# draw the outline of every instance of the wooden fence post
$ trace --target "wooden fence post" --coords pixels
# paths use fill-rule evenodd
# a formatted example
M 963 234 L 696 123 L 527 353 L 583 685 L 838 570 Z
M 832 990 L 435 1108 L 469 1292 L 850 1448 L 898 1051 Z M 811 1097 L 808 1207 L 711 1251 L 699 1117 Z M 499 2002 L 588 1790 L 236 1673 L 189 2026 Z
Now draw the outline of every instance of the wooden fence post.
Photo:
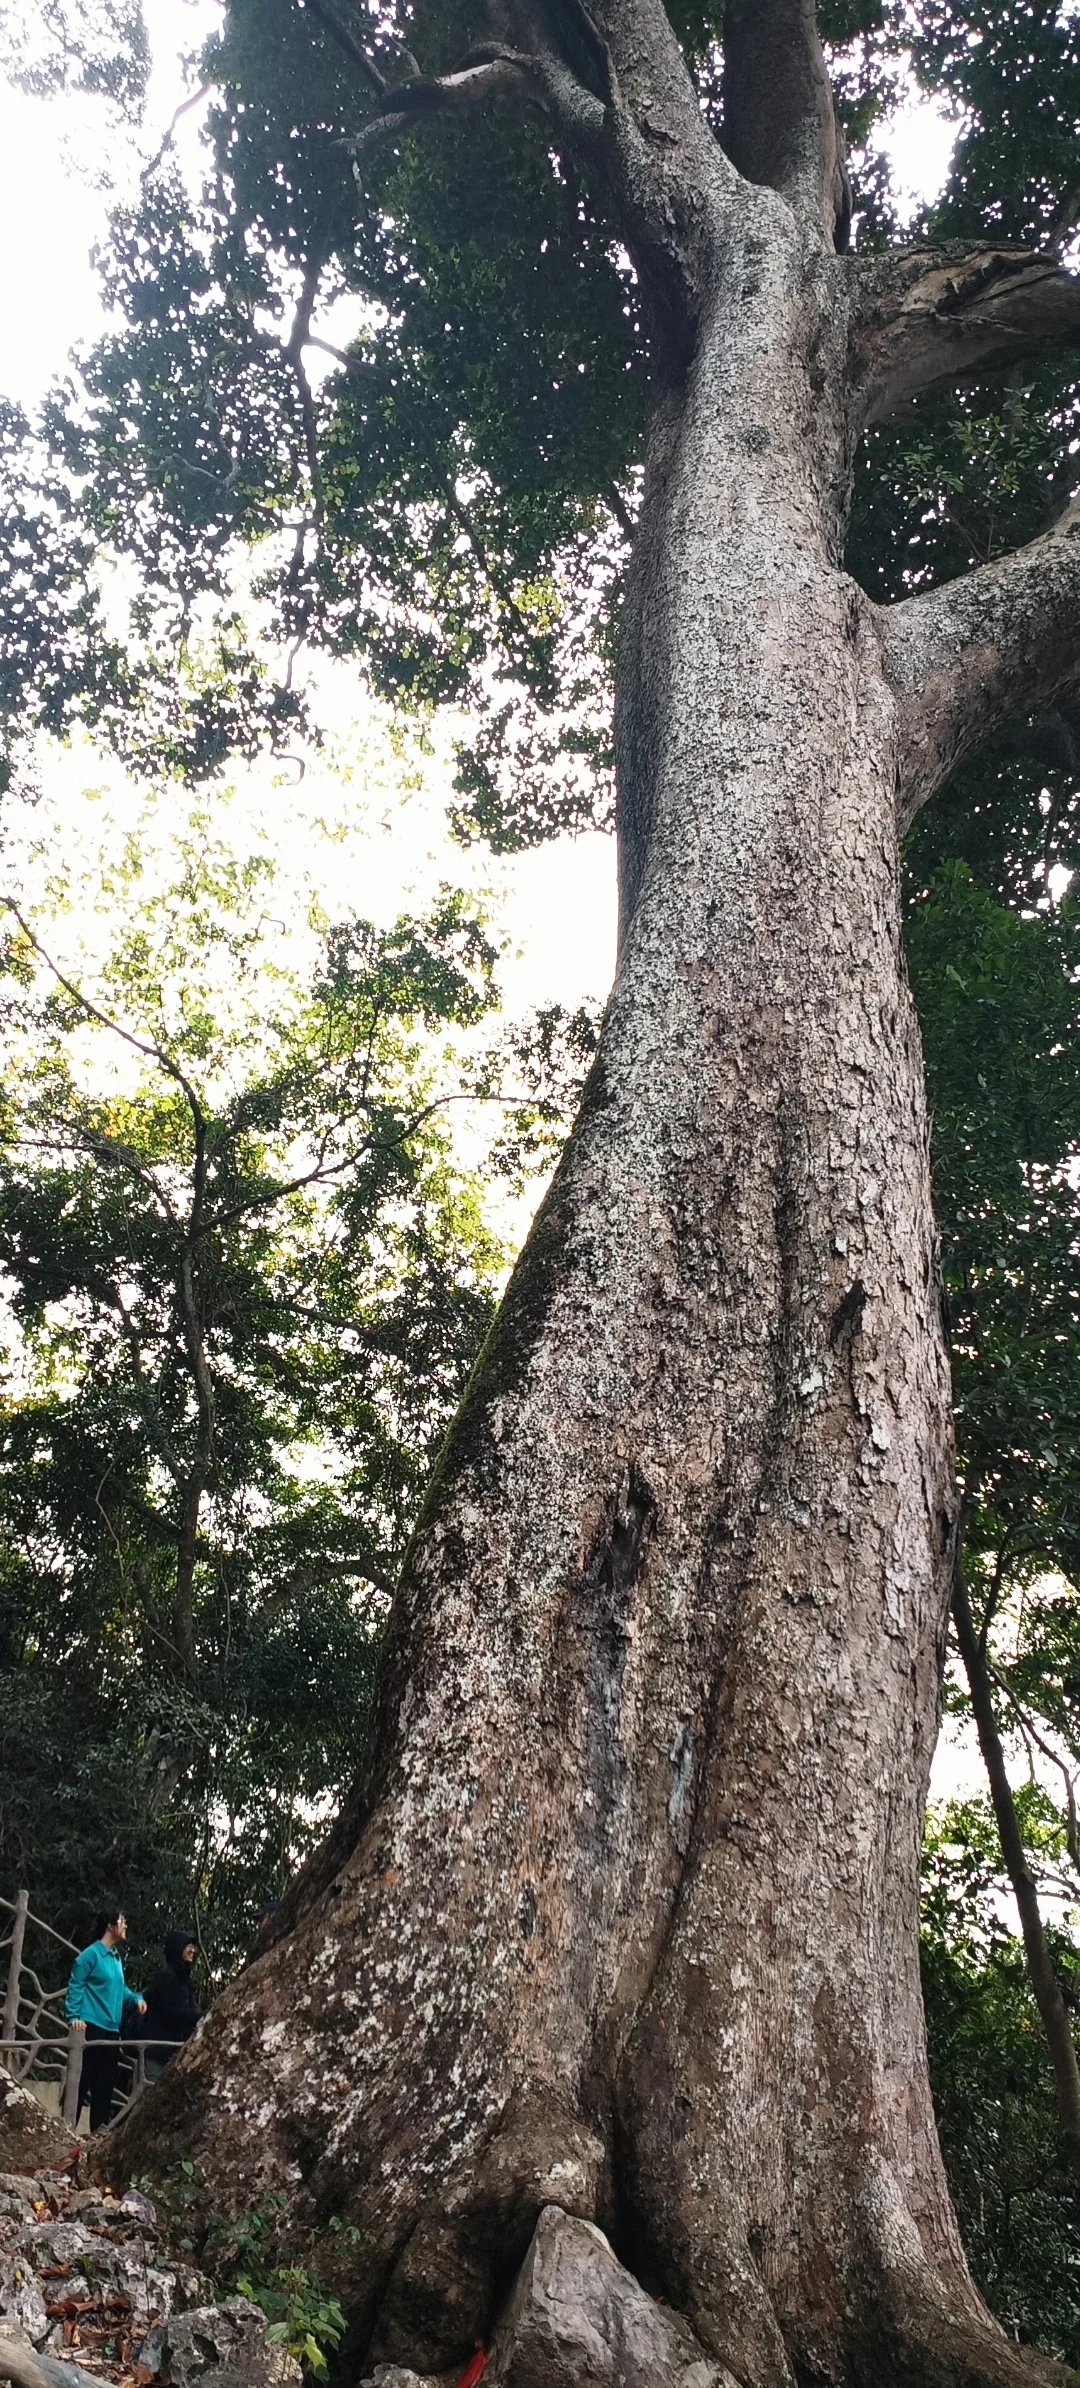
M 69 2029 L 66 2067 L 62 2095 L 62 2121 L 73 2130 L 77 2130 L 79 2110 L 79 2093 L 86 2040 L 85 2031 L 77 2031 L 73 2026 Z
M 17 1895 L 12 1932 L 9 1948 L 9 1970 L 0 2035 L 6 2044 L 17 2039 L 23 1947 L 27 1920 L 29 1894 L 26 1889 L 20 1889 Z

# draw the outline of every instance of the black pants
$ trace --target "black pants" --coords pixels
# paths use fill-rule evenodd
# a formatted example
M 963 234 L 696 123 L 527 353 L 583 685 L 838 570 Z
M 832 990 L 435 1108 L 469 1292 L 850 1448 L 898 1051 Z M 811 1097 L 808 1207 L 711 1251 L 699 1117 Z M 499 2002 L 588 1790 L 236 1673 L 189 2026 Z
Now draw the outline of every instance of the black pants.
M 80 2080 L 79 2111 L 89 2101 L 91 2134 L 108 2125 L 110 2119 L 119 2059 L 119 2036 L 91 2023 L 85 2025 L 86 2044 Z

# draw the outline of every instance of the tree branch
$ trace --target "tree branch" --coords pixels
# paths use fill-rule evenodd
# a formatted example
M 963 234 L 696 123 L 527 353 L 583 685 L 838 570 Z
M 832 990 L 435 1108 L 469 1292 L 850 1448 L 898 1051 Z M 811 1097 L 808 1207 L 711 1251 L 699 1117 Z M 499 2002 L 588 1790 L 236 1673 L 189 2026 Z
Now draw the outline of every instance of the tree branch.
M 305 12 L 317 20 L 377 94 L 382 95 L 386 89 L 386 81 L 354 34 L 338 17 L 335 11 L 325 4 L 325 0 L 300 0 Z
M 987 1666 L 976 1637 L 963 1568 L 961 1539 L 958 1533 L 954 1570 L 952 1611 L 1000 1838 L 1002 1853 L 1018 1909 L 1032 1986 L 1041 2017 L 1054 2071 L 1060 2122 L 1074 2169 L 1080 2173 L 1080 2073 L 1069 2020 L 1054 1969 L 1039 1906 L 1037 1890 L 1022 1839 L 995 1716 Z
M 507 44 L 488 42 L 441 76 L 417 78 L 384 94 L 381 113 L 370 118 L 347 142 L 358 182 L 366 153 L 446 110 L 468 108 L 501 94 L 533 99 L 545 109 L 561 146 L 606 175 L 621 233 L 636 265 L 652 313 L 656 358 L 668 379 L 680 373 L 690 349 L 694 325 L 711 278 L 719 220 L 740 179 L 706 125 L 678 42 L 661 0 L 550 0 L 508 0 L 503 12 L 513 37 Z
M 326 511 L 318 439 L 318 423 L 314 397 L 304 364 L 304 349 L 310 342 L 312 318 L 318 294 L 319 283 L 327 259 L 320 247 L 308 260 L 288 340 L 284 345 L 284 353 L 293 371 L 297 387 L 314 510 L 314 529 L 321 529 Z M 302 559 L 306 529 L 304 525 L 298 532 L 298 553 Z
M 109 1135 L 93 1122 L 74 1117 L 63 1122 L 55 1135 L 34 1135 L 20 1130 L 16 1149 L 56 1153 L 85 1152 L 95 1159 L 104 1159 L 108 1165 L 128 1171 L 145 1185 L 171 1223 L 178 1224 L 178 1211 L 151 1168 L 120 1139 Z
M 502 93 L 536 97 L 542 96 L 536 61 L 508 50 L 479 64 L 465 66 L 440 77 L 419 77 L 386 93 L 381 113 L 374 115 L 346 142 L 356 169 L 362 157 L 383 142 L 397 138 L 433 114 L 472 108 Z M 602 116 L 599 102 L 592 103 Z
M 182 1489 L 186 1476 L 185 1467 L 168 1433 L 154 1389 L 145 1371 L 140 1340 L 133 1321 L 124 1303 L 119 1285 L 113 1283 L 108 1289 L 113 1310 L 120 1320 L 122 1334 L 128 1349 L 140 1407 L 152 1434 L 159 1456 L 177 1487 Z
M 884 662 L 900 703 L 899 816 L 904 829 L 964 755 L 975 750 L 1009 715 L 1033 707 L 1070 683 L 1080 671 L 1080 501 L 1074 501 L 1053 529 L 1025 547 L 948 584 L 882 611 Z
M 316 1587 L 320 1579 L 359 1580 L 370 1585 L 374 1592 L 387 1599 L 393 1598 L 395 1582 L 365 1554 L 335 1559 L 320 1554 L 316 1559 L 295 1568 L 260 1604 L 260 1621 L 279 1614 L 292 1599 L 304 1596 Z
M 854 377 L 863 422 L 883 422 L 923 390 L 948 387 L 984 372 L 1046 354 L 1080 338 L 1080 277 L 1066 272 L 1052 252 L 959 248 L 909 252 L 888 258 L 859 261 L 860 300 L 853 317 Z
M 616 483 L 613 481 L 606 484 L 602 493 L 607 507 L 622 531 L 627 542 L 632 545 L 636 534 L 637 522 Z
M 145 187 L 160 165 L 173 143 L 177 127 L 183 117 L 209 96 L 214 87 L 211 82 L 204 82 L 177 106 L 157 150 L 140 172 L 140 186 Z
M 30 927 L 15 901 L 9 897 L 0 897 L 0 907 L 10 912 L 30 945 L 58 984 L 86 1015 L 147 1058 L 156 1061 L 160 1068 L 181 1088 L 190 1109 L 197 1134 L 202 1118 L 201 1106 L 194 1089 L 182 1069 L 159 1044 L 139 1037 L 99 1009 L 60 969 Z
M 1066 1802 L 1066 1846 L 1071 1860 L 1080 1874 L 1080 1844 L 1074 1776 L 1068 1764 L 1034 1725 L 1029 1711 L 1000 1672 L 987 1662 L 987 1672 L 990 1679 L 1008 1701 L 1015 1713 L 1021 1730 L 1059 1771 L 1063 1780 Z
M 778 189 L 805 220 L 820 224 L 828 247 L 847 248 L 852 210 L 842 142 L 818 31 L 815 0 L 729 0 L 724 15 L 724 139 L 727 155 L 746 179 Z
M 588 17 L 603 47 L 612 84 L 611 100 L 634 119 L 648 142 L 703 157 L 719 151 L 705 124 L 680 43 L 663 0 L 591 0 Z M 556 16 L 570 7 L 570 0 L 557 0 L 550 13 Z

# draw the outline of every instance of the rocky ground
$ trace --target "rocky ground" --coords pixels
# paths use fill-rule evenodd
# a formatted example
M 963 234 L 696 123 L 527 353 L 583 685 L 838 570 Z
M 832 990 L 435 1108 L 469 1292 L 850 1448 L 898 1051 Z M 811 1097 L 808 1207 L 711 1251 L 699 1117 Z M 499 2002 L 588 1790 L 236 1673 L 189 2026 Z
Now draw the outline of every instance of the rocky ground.
M 111 2188 L 89 2178 L 85 2151 L 22 2090 L 0 2075 L 0 2162 L 0 2246 L 0 2380 L 18 2388 L 93 2388 L 100 2381 L 122 2388 L 303 2388 L 301 2366 L 279 2346 L 267 2344 L 265 2315 L 245 2298 L 216 2299 L 212 2282 L 171 2253 L 152 2200 L 136 2188 Z M 356 2388 L 479 2388 L 546 2388 L 737 2388 L 729 2373 L 702 2348 L 679 2318 L 645 2294 L 595 2225 L 549 2204 L 540 2213 L 528 2256 L 486 2350 L 479 2349 L 463 2371 L 431 2380 L 391 2364 L 378 2365 Z
M 72 2134 L 58 2119 L 46 2112 L 36 2099 L 14 2082 L 0 2065 L 0 2169 L 19 2174 L 31 2173 L 35 2167 L 62 2166 L 72 2153 Z
M 300 2388 L 301 2368 L 287 2353 L 266 2343 L 264 2314 L 242 2297 L 217 2302 L 211 2281 L 169 2253 L 153 2202 L 134 2188 L 119 2193 L 88 2178 L 84 2148 L 25 2091 L 0 2074 L 0 2168 L 0 2210 L 0 2376 L 24 2388 L 81 2388 L 105 2380 L 120 2388 L 154 2388 L 170 2381 L 174 2388 Z

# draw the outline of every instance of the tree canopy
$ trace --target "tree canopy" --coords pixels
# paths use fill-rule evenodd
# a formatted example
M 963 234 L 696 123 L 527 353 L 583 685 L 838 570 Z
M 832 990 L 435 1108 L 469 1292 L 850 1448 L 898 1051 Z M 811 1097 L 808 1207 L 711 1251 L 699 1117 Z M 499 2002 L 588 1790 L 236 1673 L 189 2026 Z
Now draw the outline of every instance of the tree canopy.
M 115 940 L 89 985 L 56 960 L 49 926 L 5 894 L 3 1169 L 0 1244 L 11 1327 L 0 1445 L 4 1668 L 19 1697 L 5 1706 L 5 1858 L 70 1927 L 96 1886 L 171 1900 L 200 1914 L 214 1962 L 244 1946 L 253 1903 L 278 1889 L 347 1776 L 367 1703 L 378 1628 L 423 1478 L 488 1320 L 500 1258 L 472 1181 L 452 1159 L 446 1093 L 461 1091 L 435 1039 L 476 1024 L 493 1002 L 493 949 L 480 922 L 449 894 L 433 916 L 385 931 L 351 920 L 325 934 L 310 986 L 275 959 L 267 858 L 239 861 L 199 813 L 179 846 L 180 878 L 162 886 L 133 836 L 104 886 L 58 884 L 52 929 L 91 895 L 112 894 Z M 154 1847 L 169 1860 L 164 1882 L 152 1883 Z

